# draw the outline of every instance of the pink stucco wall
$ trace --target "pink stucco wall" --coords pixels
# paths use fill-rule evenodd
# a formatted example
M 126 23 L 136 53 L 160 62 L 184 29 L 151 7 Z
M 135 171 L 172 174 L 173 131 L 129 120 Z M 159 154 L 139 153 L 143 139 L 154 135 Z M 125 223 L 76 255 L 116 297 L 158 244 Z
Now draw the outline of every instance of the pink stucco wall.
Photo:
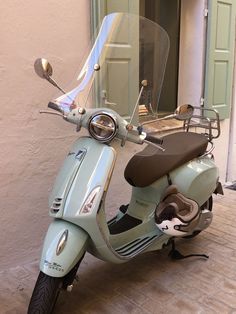
M 48 0 L 33 1 L 29 0 L 20 1 L 16 0 L 0 1 L 0 18 L 1 22 L 0 33 L 1 42 L 0 49 L 0 95 L 1 99 L 0 130 L 0 235 L 1 241 L 0 260 L 1 270 L 31 259 L 38 254 L 49 221 L 48 214 L 48 193 L 59 165 L 62 161 L 72 140 L 76 135 L 74 128 L 57 117 L 39 114 L 40 109 L 46 108 L 47 102 L 55 93 L 55 88 L 34 74 L 33 66 L 35 58 L 43 56 L 50 60 L 54 67 L 55 78 L 63 87 L 67 84 L 74 72 L 84 48 L 88 41 L 90 24 L 89 11 L 89 0 L 70 0 L 66 1 Z

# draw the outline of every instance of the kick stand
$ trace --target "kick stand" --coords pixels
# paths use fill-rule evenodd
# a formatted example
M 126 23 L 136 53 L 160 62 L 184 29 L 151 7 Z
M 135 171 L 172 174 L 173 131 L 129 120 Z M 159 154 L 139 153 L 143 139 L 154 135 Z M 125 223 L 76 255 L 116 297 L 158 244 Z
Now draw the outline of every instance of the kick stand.
M 171 240 L 171 244 L 172 246 L 171 250 L 168 255 L 174 260 L 179 260 L 191 257 L 199 257 L 208 259 L 209 257 L 208 255 L 202 254 L 198 254 L 182 255 L 177 249 L 176 251 L 175 244 L 175 240 L 173 240 L 175 239 Z

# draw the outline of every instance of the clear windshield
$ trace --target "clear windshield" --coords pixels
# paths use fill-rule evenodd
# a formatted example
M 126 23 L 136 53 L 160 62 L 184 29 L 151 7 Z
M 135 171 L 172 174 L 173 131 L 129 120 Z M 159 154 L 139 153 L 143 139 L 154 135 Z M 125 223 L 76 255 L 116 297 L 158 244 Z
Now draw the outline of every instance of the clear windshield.
M 60 96 L 53 101 L 65 114 L 76 107 L 106 107 L 114 110 L 127 119 L 131 117 L 136 105 L 140 116 L 151 115 L 155 114 L 157 111 L 169 48 L 169 39 L 167 33 L 157 24 L 145 18 L 134 15 L 123 13 L 113 13 L 106 16 L 103 20 L 96 38 L 90 44 L 90 51 L 85 58 L 85 62 L 82 67 L 77 78 L 72 84 L 73 88 L 64 95 Z M 141 94 L 140 93 L 141 85 L 145 85 Z

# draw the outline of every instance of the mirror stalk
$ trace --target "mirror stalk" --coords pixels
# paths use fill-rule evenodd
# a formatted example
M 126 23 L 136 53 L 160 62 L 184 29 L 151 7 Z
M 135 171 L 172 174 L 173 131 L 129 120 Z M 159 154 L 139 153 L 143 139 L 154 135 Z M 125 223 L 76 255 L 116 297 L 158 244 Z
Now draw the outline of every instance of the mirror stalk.
M 45 79 L 59 90 L 64 94 L 66 94 L 66 92 L 57 84 L 55 80 L 51 77 L 53 73 L 53 70 L 51 65 L 46 59 L 42 58 L 37 58 L 34 64 L 34 68 L 37 75 L 41 78 Z
M 67 94 L 66 91 L 65 91 L 57 84 L 55 80 L 48 76 L 47 78 L 45 75 L 45 79 L 59 90 L 64 94 Z
M 185 121 L 189 119 L 191 119 L 192 116 L 194 111 L 194 107 L 193 106 L 188 104 L 185 104 L 178 107 L 177 108 L 173 114 L 160 118 L 155 119 L 150 121 L 143 122 L 141 126 L 143 126 L 147 124 L 149 124 L 160 121 L 165 120 L 171 119 L 174 118 L 180 121 Z

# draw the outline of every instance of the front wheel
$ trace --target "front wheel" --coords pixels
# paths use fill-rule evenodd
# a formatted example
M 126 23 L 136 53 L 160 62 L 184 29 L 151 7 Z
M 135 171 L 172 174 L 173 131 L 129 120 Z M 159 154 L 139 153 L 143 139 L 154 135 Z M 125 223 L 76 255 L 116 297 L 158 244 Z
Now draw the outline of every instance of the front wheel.
M 28 314 L 48 314 L 52 313 L 61 289 L 63 284 L 63 278 L 59 278 L 51 277 L 47 275 L 42 272 L 40 272 L 34 288 L 33 292 L 28 309 Z
M 62 289 L 66 290 L 68 286 L 72 284 L 74 280 L 79 267 L 82 260 L 85 254 L 85 252 L 75 266 L 71 269 L 69 273 L 63 277 L 58 278 L 49 276 L 40 271 L 40 272 L 33 291 L 28 309 L 28 314 L 51 314 L 55 306 L 59 294 Z

